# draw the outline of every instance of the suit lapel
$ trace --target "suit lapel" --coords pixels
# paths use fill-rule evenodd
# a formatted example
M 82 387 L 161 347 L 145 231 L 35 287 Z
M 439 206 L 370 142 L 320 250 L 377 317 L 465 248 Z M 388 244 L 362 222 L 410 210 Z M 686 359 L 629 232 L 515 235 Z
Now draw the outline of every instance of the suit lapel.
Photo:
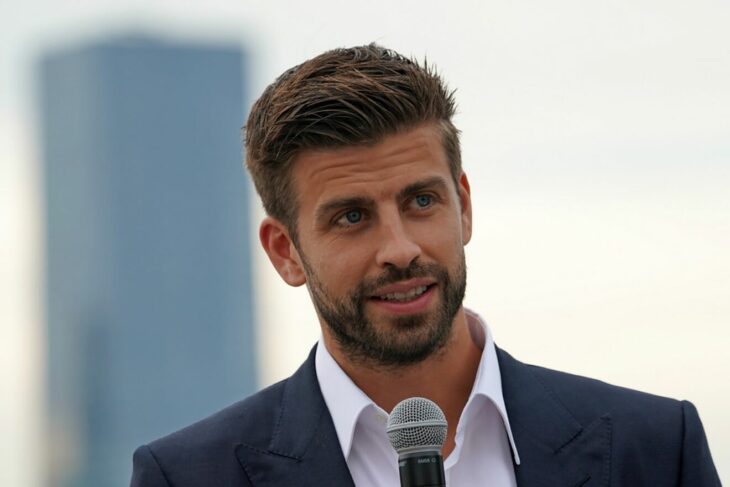
M 547 387 L 528 367 L 501 350 L 497 348 L 504 398 L 516 446 L 522 463 L 515 466 L 517 485 L 531 487 L 548 487 L 609 486 L 611 423 L 609 414 L 599 417 L 582 425 L 563 405 L 552 390 Z
M 513 434 L 521 462 L 515 469 L 518 487 L 588 487 L 609 485 L 611 422 L 609 415 L 603 415 L 583 425 L 561 404 L 553 392 L 528 367 L 498 348 L 497 352 L 502 380 L 503 394 Z M 262 449 L 244 444 L 237 446 L 236 454 L 253 485 L 258 487 L 291 485 L 306 486 L 336 485 L 355 487 L 342 453 L 334 426 L 321 394 L 316 376 L 313 350 L 305 363 L 285 384 L 277 420 L 268 448 Z
M 236 455 L 254 486 L 287 486 L 291 485 L 308 486 L 336 485 L 354 487 L 331 417 L 321 394 L 315 371 L 314 359 L 315 347 L 304 364 L 300 368 L 285 384 L 280 405 L 279 418 L 272 435 L 268 449 L 263 450 L 247 445 L 240 445 L 236 450 Z

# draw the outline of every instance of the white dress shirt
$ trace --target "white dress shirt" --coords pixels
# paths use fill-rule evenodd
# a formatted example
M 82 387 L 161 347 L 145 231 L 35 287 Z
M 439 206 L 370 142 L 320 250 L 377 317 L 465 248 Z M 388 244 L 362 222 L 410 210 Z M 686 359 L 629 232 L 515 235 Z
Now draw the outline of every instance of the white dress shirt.
M 455 448 L 443 462 L 448 487 L 471 487 L 475 486 L 516 487 L 513 463 L 521 463 L 514 442 L 502 394 L 501 380 L 494 342 L 488 327 L 477 313 L 465 310 L 472 341 L 483 351 L 473 387 L 456 429 Z M 344 457 L 357 487 L 396 487 L 400 485 L 397 454 L 389 443 L 385 428 L 388 414 L 379 407 L 360 389 L 356 386 L 335 361 L 320 338 L 315 360 L 317 377 L 325 401 L 332 417 Z

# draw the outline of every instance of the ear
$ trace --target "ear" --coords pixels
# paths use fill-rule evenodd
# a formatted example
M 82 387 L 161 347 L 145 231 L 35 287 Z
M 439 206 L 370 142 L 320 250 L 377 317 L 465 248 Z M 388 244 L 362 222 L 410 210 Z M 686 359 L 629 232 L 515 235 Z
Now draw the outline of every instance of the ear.
M 466 174 L 462 171 L 459 177 L 459 182 L 457 188 L 459 192 L 459 197 L 461 209 L 462 241 L 465 246 L 470 241 L 472 234 L 472 208 L 470 192 L 470 185 L 468 180 Z
M 301 260 L 285 225 L 279 221 L 270 217 L 266 217 L 261 223 L 259 231 L 259 236 L 262 246 L 274 267 L 285 282 L 292 286 L 300 286 L 306 282 L 306 277 L 301 264 Z

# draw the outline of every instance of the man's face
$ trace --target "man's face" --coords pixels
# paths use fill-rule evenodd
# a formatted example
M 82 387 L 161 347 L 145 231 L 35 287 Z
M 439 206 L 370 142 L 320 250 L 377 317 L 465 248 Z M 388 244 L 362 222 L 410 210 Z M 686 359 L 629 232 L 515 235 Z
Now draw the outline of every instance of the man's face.
M 434 125 L 425 125 L 390 137 L 371 147 L 353 147 L 335 150 L 305 152 L 295 159 L 292 172 L 299 203 L 297 256 L 326 336 L 335 340 L 349 361 L 384 366 L 400 366 L 418 362 L 442 348 L 448 341 L 455 315 L 460 308 L 464 294 L 466 275 L 463 247 L 471 237 L 471 207 L 468 183 L 464 175 L 454 184 L 438 130 Z

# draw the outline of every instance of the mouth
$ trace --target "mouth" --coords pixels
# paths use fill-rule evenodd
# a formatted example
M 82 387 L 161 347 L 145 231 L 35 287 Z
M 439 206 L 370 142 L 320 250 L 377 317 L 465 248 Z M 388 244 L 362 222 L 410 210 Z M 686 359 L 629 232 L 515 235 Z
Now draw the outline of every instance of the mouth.
M 431 281 L 425 282 L 415 282 L 411 281 L 386 287 L 379 290 L 370 298 L 370 302 L 379 308 L 390 313 L 401 315 L 409 315 L 423 313 L 427 311 L 437 288 L 437 283 Z
M 425 285 L 417 286 L 405 292 L 392 292 L 381 295 L 374 296 L 373 299 L 378 299 L 383 301 L 394 302 L 408 302 L 414 300 L 426 292 L 430 287 L 434 286 L 433 284 L 431 285 Z

